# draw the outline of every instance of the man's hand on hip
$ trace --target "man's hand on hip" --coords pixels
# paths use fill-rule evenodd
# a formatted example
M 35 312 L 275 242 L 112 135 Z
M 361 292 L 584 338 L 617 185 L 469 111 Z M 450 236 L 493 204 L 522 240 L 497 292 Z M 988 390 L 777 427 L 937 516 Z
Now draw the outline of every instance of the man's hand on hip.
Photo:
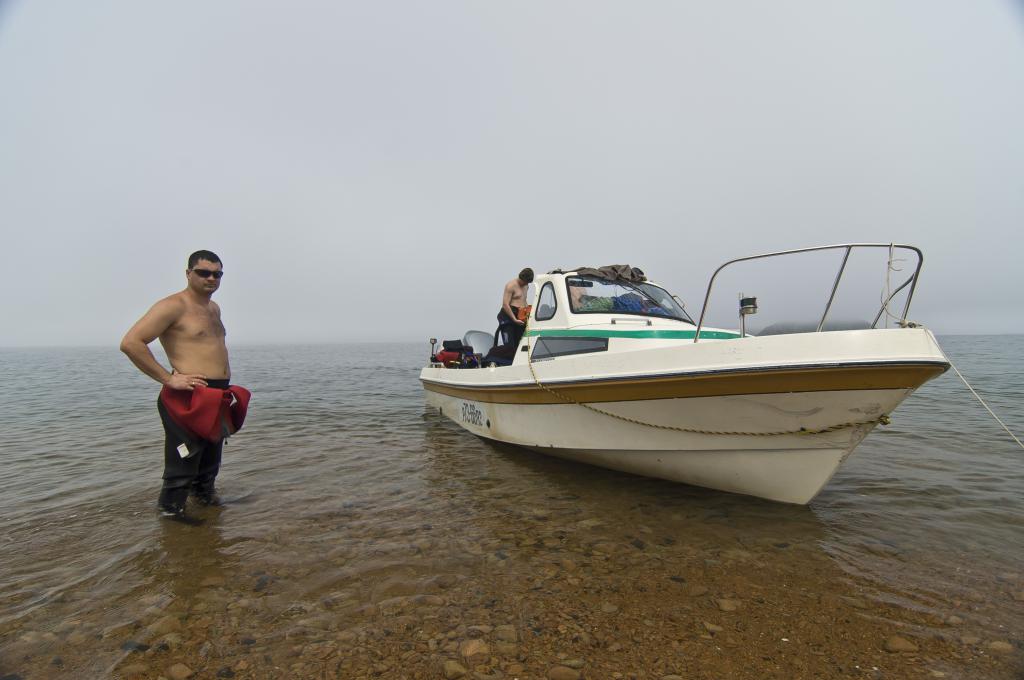
M 192 391 L 197 385 L 207 386 L 206 377 L 198 374 L 191 374 L 173 373 L 165 384 L 172 389 Z

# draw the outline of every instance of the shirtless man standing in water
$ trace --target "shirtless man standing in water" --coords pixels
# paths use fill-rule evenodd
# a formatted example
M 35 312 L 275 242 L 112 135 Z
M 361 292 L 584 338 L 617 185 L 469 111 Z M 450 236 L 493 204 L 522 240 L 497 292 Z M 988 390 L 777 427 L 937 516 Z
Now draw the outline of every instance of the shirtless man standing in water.
M 199 250 L 188 258 L 185 289 L 158 301 L 124 336 L 120 348 L 142 372 L 170 389 L 193 391 L 197 385 L 226 389 L 229 385 L 230 369 L 220 308 L 210 297 L 219 287 L 223 269 L 221 259 L 209 250 Z M 157 504 L 164 515 L 184 519 L 185 502 L 190 492 L 203 504 L 216 505 L 220 502 L 214 491 L 214 483 L 220 466 L 223 442 L 204 442 L 198 450 L 183 458 L 179 449 L 185 440 L 169 423 L 163 404 L 158 403 L 165 430 L 165 464 L 162 490 Z M 159 364 L 147 345 L 158 337 L 173 368 L 169 371 Z

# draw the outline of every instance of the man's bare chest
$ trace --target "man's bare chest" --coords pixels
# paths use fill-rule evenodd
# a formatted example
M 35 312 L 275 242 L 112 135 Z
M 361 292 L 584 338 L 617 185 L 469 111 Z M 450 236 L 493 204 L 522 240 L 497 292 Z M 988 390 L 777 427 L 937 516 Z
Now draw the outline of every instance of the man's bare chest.
M 221 339 L 225 337 L 226 331 L 218 314 L 202 310 L 195 310 L 185 314 L 169 329 L 173 335 L 179 338 L 195 340 L 214 339 Z

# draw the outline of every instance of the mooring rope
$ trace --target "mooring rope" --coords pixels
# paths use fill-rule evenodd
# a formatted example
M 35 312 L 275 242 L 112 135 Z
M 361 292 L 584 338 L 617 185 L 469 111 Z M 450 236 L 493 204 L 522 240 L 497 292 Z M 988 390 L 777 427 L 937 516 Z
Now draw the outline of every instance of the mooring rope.
M 1003 428 L 1012 439 L 1024 450 L 1024 444 L 994 412 L 987 404 L 984 400 L 975 390 L 948 357 L 946 359 L 950 361 L 950 366 L 965 385 L 987 411 Z
M 634 424 L 665 430 L 711 435 L 770 436 L 820 434 L 856 426 L 877 424 L 886 425 L 891 422 L 889 417 L 884 414 L 875 419 L 866 421 L 854 421 L 818 429 L 801 428 L 794 430 L 766 432 L 732 431 L 707 430 L 695 428 L 689 428 L 646 422 L 606 411 L 579 401 L 567 395 L 562 394 L 542 383 L 537 376 L 534 368 L 532 359 L 533 347 L 527 334 L 529 330 L 529 320 L 527 320 L 524 329 L 524 334 L 527 339 L 527 362 L 534 381 L 537 386 L 564 402 L 574 404 L 599 414 Z

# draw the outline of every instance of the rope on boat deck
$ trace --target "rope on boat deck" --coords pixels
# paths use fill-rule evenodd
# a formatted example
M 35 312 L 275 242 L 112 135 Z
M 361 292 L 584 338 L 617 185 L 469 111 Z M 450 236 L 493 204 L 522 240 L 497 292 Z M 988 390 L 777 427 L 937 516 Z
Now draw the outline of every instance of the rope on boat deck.
M 974 389 L 953 363 L 947 356 L 947 360 L 949 360 L 950 366 L 965 385 L 981 404 L 989 413 L 1003 428 L 1012 439 L 1022 448 L 1024 448 L 1024 444 L 994 412 Z
M 796 430 L 764 432 L 724 431 L 680 427 L 647 422 L 609 412 L 579 401 L 556 391 L 548 386 L 541 383 L 535 372 L 532 360 L 532 353 L 533 349 L 528 334 L 529 320 L 527 319 L 523 334 L 527 339 L 527 362 L 532 376 L 536 385 L 557 398 L 567 403 L 578 405 L 593 412 L 623 421 L 635 424 L 664 430 L 711 435 L 769 436 L 792 435 L 805 435 L 820 434 L 856 426 L 881 424 L 887 425 L 891 422 L 890 417 L 884 414 L 875 419 L 864 421 L 854 421 L 817 429 L 800 428 Z

